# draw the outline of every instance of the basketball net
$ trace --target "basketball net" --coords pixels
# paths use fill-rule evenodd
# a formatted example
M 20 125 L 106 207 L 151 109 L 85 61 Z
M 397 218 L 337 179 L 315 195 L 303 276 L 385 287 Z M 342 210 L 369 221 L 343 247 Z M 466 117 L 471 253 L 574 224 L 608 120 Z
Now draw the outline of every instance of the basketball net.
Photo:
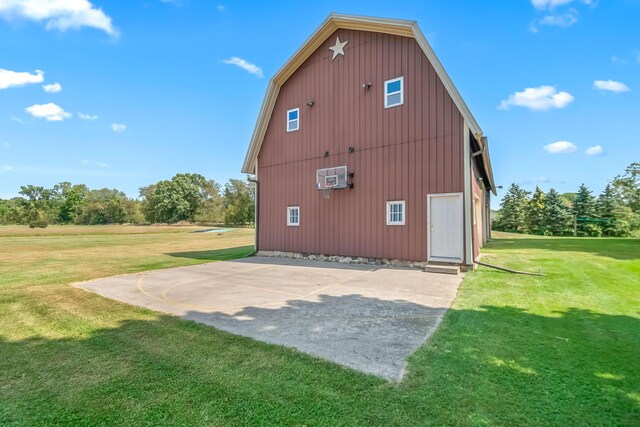
M 326 184 L 325 188 L 322 189 L 323 196 L 325 199 L 329 199 L 330 198 L 330 194 L 333 188 L 333 185 L 331 184 Z

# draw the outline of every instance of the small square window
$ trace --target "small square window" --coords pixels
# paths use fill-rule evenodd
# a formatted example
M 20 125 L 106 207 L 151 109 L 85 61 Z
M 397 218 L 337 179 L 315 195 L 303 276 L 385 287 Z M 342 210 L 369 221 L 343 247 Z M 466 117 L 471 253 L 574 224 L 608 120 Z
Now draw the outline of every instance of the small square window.
M 299 112 L 299 108 L 295 108 L 287 111 L 287 132 L 290 132 L 299 130 L 300 122 Z
M 387 225 L 405 225 L 405 201 L 387 201 Z
M 404 100 L 404 77 L 402 76 L 397 78 L 385 81 L 384 86 L 384 104 L 385 108 L 395 107 L 403 104 Z
M 287 225 L 290 226 L 299 226 L 300 224 L 300 208 L 297 206 L 291 206 L 287 208 Z

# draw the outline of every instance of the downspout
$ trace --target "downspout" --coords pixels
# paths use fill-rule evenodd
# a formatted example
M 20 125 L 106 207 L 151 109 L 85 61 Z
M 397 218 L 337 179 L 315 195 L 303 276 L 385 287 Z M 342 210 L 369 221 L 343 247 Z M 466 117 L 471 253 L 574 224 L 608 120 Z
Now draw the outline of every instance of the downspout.
M 483 199 L 481 200 L 482 206 L 481 210 L 483 214 L 481 218 L 477 218 L 476 221 L 480 221 L 482 224 L 482 242 L 479 242 L 479 247 L 484 245 L 488 240 L 490 232 L 490 218 L 488 221 L 487 219 L 490 215 L 490 211 L 487 212 L 486 203 L 486 185 L 482 185 L 482 191 Z M 486 151 L 486 145 L 483 145 L 478 151 L 471 153 L 471 159 L 481 155 Z M 474 240 L 478 236 L 474 233 Z M 472 215 L 476 214 L 475 209 Z M 486 231 L 489 230 L 489 232 Z
M 487 227 L 488 232 L 487 233 L 487 237 L 488 241 L 492 239 L 492 232 L 491 225 L 492 227 L 491 218 L 491 193 L 487 192 L 486 200 L 487 206 Z
M 468 123 L 464 120 L 463 131 L 463 152 L 464 188 L 463 197 L 464 219 L 464 229 L 465 241 L 463 258 L 466 265 L 473 265 L 473 251 L 472 247 L 473 243 L 471 220 L 472 211 L 471 204 L 471 156 L 470 131 Z
M 474 158 L 480 155 L 485 151 L 484 148 L 481 148 L 480 150 L 471 154 L 471 157 Z
M 254 252 L 256 253 L 258 252 L 259 244 L 258 222 L 259 214 L 259 183 L 258 179 L 253 178 L 249 178 L 248 181 L 255 184 L 255 197 L 254 195 L 255 201 L 254 213 L 255 235 Z M 256 166 L 255 174 L 257 178 L 257 164 Z

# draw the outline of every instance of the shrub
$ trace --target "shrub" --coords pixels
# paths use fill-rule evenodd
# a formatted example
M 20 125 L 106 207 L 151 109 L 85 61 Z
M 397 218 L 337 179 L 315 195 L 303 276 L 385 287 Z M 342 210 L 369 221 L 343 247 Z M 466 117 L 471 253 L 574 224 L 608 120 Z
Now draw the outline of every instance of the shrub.
M 45 220 L 33 220 L 29 222 L 29 228 L 47 228 L 48 224 L 49 223 Z

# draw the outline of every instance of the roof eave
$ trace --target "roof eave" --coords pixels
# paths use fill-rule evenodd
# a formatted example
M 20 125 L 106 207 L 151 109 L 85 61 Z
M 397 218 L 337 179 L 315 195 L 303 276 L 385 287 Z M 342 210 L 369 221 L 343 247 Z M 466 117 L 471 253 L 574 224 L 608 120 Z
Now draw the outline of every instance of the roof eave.
M 482 157 L 486 172 L 488 176 L 491 191 L 495 197 L 497 195 L 496 187 L 495 183 L 490 156 L 488 141 L 485 137 L 485 146 Z
M 279 87 L 274 82 L 272 78 L 267 87 L 266 91 L 251 139 L 250 145 L 245 158 L 242 169 L 242 173 L 255 174 L 255 165 L 261 145 L 258 141 L 261 141 L 264 137 L 269 120 L 267 116 L 270 116 L 276 99 L 279 92 Z

